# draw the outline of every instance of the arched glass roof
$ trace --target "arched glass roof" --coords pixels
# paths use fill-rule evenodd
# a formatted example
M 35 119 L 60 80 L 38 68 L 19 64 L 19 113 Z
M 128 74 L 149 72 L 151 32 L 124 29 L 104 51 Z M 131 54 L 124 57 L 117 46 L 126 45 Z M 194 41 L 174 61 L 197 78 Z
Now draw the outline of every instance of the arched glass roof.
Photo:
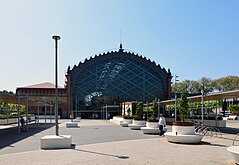
M 75 66 L 71 69 L 69 68 L 67 73 L 70 78 L 70 85 L 72 109 L 74 110 L 77 102 L 78 109 L 84 110 L 89 109 L 93 110 L 100 109 L 102 105 L 108 104 L 113 105 L 117 105 L 123 101 L 139 101 L 143 102 L 147 100 L 149 101 L 157 97 L 163 100 L 168 99 L 171 81 L 171 73 L 148 59 L 133 53 L 126 52 L 120 47 L 119 51 L 114 51 L 105 53 L 98 55 L 93 58 L 87 59 L 82 63 L 80 62 L 78 66 Z

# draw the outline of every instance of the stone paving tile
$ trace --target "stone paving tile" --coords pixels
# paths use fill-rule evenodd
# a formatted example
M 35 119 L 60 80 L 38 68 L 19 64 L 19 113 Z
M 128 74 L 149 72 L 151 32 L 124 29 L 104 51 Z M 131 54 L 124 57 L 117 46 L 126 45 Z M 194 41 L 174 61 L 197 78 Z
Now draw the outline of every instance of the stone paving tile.
M 73 138 L 73 142 L 77 145 L 71 149 L 55 150 L 39 150 L 40 136 L 54 132 L 54 127 L 51 127 L 19 141 L 16 143 L 11 144 L 16 152 L 12 152 L 10 146 L 0 149 L 0 164 L 45 164 L 72 164 L 95 165 L 99 164 L 108 165 L 116 164 L 143 165 L 166 165 L 170 164 L 195 165 L 209 164 L 214 165 L 230 165 L 234 164 L 226 148 L 232 145 L 232 140 L 235 135 L 231 134 L 223 133 L 223 138 L 215 137 L 205 136 L 202 143 L 194 145 L 188 144 L 176 144 L 167 142 L 165 137 L 160 137 L 153 135 L 148 136 L 143 134 L 138 131 L 132 131 L 127 128 L 123 128 L 104 121 L 94 121 L 82 120 L 80 123 L 80 128 L 66 129 L 63 122 L 60 126 L 60 132 L 72 134 Z M 25 150 L 21 147 L 31 148 L 33 146 L 37 147 L 29 150 Z M 237 126 L 237 122 L 231 124 Z

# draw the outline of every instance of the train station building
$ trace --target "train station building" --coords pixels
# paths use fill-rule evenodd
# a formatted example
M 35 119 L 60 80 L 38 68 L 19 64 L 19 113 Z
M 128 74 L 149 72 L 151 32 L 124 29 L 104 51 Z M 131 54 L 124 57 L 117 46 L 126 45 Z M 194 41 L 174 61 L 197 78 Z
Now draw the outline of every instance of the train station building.
M 108 112 L 112 115 L 118 115 L 122 102 L 133 101 L 143 102 L 150 101 L 157 97 L 161 100 L 167 100 L 171 98 L 171 80 L 172 76 L 170 70 L 164 68 L 147 58 L 129 51 L 124 50 L 121 43 L 120 48 L 115 51 L 111 51 L 102 53 L 89 58 L 82 62 L 72 68 L 68 67 L 66 77 L 67 81 L 64 87 L 59 87 L 59 114 L 62 117 L 68 117 L 72 113 L 83 118 L 101 118 L 102 107 L 108 106 Z M 37 109 L 40 103 L 40 113 L 43 114 L 45 113 L 50 114 L 51 106 L 54 111 L 54 97 L 55 93 L 54 88 L 54 84 L 48 83 L 39 84 L 17 88 L 16 93 L 18 96 L 25 97 L 36 103 L 29 105 L 29 112 L 36 113 Z

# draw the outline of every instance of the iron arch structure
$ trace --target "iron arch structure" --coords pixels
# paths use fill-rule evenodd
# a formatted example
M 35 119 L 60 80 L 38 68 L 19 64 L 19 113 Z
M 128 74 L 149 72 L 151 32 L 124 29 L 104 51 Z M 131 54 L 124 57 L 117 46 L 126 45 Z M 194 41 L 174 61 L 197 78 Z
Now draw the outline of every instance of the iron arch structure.
M 77 67 L 76 65 L 71 69 L 69 66 L 66 74 L 67 80 L 68 100 L 70 111 L 87 112 L 99 112 L 104 105 L 118 105 L 122 102 L 129 101 L 139 101 L 141 102 L 150 101 L 157 97 L 161 100 L 165 100 L 170 98 L 171 86 L 171 75 L 170 70 L 167 71 L 159 65 L 137 54 L 125 51 L 120 45 L 120 50 L 103 53 L 79 63 Z

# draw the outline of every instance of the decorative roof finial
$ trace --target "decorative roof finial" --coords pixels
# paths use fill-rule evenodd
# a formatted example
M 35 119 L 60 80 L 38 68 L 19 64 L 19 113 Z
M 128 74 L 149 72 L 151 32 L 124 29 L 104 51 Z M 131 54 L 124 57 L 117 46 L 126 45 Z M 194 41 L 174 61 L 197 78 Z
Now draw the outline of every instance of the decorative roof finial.
M 120 43 L 119 52 L 123 52 L 124 49 L 123 48 L 122 43 Z
M 123 51 L 122 40 L 122 29 L 120 29 L 120 45 L 119 49 L 120 47 L 119 51 Z
M 120 43 L 120 49 L 124 48 L 122 47 L 122 43 Z

